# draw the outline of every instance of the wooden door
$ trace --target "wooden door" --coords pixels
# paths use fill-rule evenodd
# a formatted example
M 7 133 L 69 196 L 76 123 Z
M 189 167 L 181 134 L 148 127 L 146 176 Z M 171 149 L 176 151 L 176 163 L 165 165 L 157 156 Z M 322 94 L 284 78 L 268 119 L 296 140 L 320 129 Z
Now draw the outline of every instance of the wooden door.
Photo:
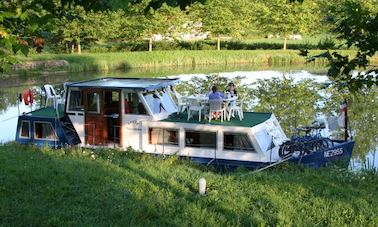
M 106 145 L 107 141 L 108 133 L 107 126 L 107 122 L 104 116 L 104 95 L 103 90 L 97 89 L 84 89 L 83 92 L 84 100 L 85 122 L 85 140 L 86 144 L 95 145 Z

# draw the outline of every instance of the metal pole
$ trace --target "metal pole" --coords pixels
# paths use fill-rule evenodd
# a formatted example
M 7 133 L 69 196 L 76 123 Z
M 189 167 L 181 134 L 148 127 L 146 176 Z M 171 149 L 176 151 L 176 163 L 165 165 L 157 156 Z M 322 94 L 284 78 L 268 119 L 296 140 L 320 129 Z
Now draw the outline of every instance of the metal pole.
M 344 132 L 344 139 L 347 140 L 348 140 L 349 135 L 348 134 L 348 121 L 347 106 L 347 102 L 345 98 L 344 99 L 345 106 L 344 115 L 345 113 L 344 122 L 344 127 L 345 125 Z
M 20 99 L 19 101 L 20 94 L 17 93 L 17 102 L 18 112 L 18 116 L 20 116 L 20 109 L 19 105 L 20 103 Z
M 114 145 L 113 143 L 114 149 L 116 147 L 115 143 L 116 145 L 116 126 L 113 126 L 113 141 Z
M 163 147 L 163 151 L 162 154 L 163 152 L 163 156 L 164 158 L 165 146 L 164 136 L 165 134 L 165 130 L 166 129 L 162 128 L 162 141 L 163 145 L 162 143 Z
M 92 124 L 92 144 L 94 147 L 95 143 L 95 135 L 94 137 L 95 126 L 96 125 Z

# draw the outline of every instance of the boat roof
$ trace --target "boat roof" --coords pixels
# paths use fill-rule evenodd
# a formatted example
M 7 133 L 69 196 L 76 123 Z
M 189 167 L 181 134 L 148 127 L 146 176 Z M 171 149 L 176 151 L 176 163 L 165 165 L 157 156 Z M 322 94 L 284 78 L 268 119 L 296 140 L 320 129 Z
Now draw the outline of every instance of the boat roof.
M 252 127 L 262 123 L 266 121 L 271 117 L 272 113 L 258 112 L 244 112 L 244 118 L 241 122 L 238 117 L 232 118 L 228 121 L 226 120 L 222 122 L 219 120 L 213 120 L 209 123 L 207 119 L 203 119 L 200 121 L 198 121 L 198 117 L 194 117 L 188 120 L 187 119 L 187 113 L 183 113 L 174 115 L 171 115 L 169 118 L 161 120 L 163 122 L 189 123 L 194 124 L 209 124 L 214 125 L 231 126 L 248 127 Z
M 163 78 L 124 78 L 107 77 L 103 78 L 99 78 L 97 79 L 78 82 L 71 83 L 66 86 L 68 87 L 91 88 L 99 88 L 110 89 L 108 88 L 115 89 L 113 88 L 120 89 L 127 89 L 147 91 L 154 90 L 172 85 L 179 82 L 179 79 L 175 78 L 171 79 Z
M 46 107 L 44 108 L 39 109 L 23 114 L 26 116 L 36 117 L 47 118 L 57 118 L 57 110 L 52 107 Z M 60 118 L 64 116 L 64 109 L 63 105 L 59 105 L 58 113 Z

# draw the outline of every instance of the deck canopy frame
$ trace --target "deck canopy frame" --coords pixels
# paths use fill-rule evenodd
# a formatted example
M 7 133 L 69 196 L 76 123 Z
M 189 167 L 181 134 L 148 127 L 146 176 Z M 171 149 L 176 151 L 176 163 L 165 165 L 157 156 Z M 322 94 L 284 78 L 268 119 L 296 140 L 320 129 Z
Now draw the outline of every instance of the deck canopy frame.
M 106 78 L 101 78 L 89 80 L 67 84 L 67 88 L 73 87 L 84 88 L 112 89 L 128 89 L 136 91 L 140 91 L 145 92 L 157 90 L 163 88 L 174 85 L 179 83 L 179 79 L 175 78 L 171 79 L 165 78 L 126 78 L 108 77 L 104 77 Z

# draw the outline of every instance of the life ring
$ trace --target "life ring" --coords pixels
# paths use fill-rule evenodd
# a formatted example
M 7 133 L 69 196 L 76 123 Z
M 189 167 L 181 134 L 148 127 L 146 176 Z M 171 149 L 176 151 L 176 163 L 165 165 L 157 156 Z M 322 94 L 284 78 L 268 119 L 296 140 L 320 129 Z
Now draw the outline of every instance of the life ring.
M 25 105 L 33 104 L 34 100 L 34 95 L 31 89 L 27 89 L 29 90 L 25 90 L 23 93 L 23 97 Z

